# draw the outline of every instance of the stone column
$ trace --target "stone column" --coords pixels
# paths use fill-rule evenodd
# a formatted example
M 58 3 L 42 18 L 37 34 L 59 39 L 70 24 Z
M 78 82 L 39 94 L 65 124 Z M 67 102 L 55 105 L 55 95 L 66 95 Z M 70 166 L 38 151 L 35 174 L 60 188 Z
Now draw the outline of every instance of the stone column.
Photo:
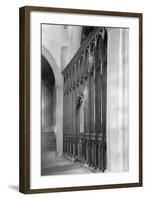
M 61 85 L 56 85 L 56 143 L 57 147 L 56 151 L 57 155 L 60 155 L 58 156 L 62 155 L 63 151 L 63 86 Z
M 108 47 L 107 70 L 107 167 L 109 171 L 123 171 L 128 169 L 128 122 L 127 124 L 128 116 L 128 87 L 127 82 L 128 74 L 128 36 L 128 29 L 119 29 L 113 28 L 115 29 L 108 29 Z

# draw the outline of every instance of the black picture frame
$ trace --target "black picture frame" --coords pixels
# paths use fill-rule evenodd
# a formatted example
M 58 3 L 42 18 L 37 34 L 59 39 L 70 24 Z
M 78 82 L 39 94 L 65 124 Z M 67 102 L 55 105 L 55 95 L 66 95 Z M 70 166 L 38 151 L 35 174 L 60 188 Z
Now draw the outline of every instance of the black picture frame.
M 142 52 L 143 34 L 142 25 L 143 21 L 143 17 L 142 13 L 119 12 L 107 11 L 86 10 L 76 9 L 58 8 L 44 7 L 26 6 L 19 9 L 20 24 L 19 28 L 20 34 L 20 74 L 19 72 L 20 87 L 19 91 L 20 113 L 19 111 L 20 116 L 19 127 L 20 127 L 19 136 L 19 167 L 20 171 L 19 178 L 20 176 L 19 183 L 19 191 L 25 194 L 40 193 L 53 192 L 57 192 L 89 190 L 105 189 L 112 188 L 140 187 L 143 183 L 142 179 L 143 175 L 142 164 L 142 142 L 143 144 L 142 135 L 142 61 L 143 57 Z M 30 124 L 30 80 L 30 14 L 32 11 L 47 12 L 53 12 L 58 13 L 58 12 L 66 14 L 67 13 L 95 15 L 125 17 L 131 17 L 139 19 L 139 181 L 135 183 L 130 183 L 98 185 L 93 185 L 73 187 L 55 188 L 34 189 L 30 189 Z

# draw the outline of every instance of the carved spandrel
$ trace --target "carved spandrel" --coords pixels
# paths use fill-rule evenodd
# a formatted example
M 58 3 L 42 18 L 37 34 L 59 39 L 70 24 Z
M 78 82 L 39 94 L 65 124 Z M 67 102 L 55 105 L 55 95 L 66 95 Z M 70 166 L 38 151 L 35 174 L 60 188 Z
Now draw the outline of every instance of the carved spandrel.
M 86 62 L 85 57 L 85 52 L 83 52 L 82 57 L 81 71 L 81 81 L 83 84 L 84 80 L 84 74 L 85 62 Z
M 70 92 L 71 88 L 71 69 L 69 69 L 68 74 L 69 74 L 68 79 L 68 92 Z
M 88 60 L 89 52 L 87 48 L 86 52 L 85 61 L 84 74 L 84 79 L 87 79 L 88 77 L 88 72 L 89 62 L 89 58 Z
M 78 62 L 77 66 L 78 64 L 78 69 L 77 80 L 78 84 L 80 84 L 80 80 L 81 72 L 81 57 L 79 58 L 77 64 Z
M 66 90 L 66 74 L 64 74 L 64 81 L 63 90 L 65 96 Z
M 79 82 L 79 63 L 77 61 L 76 66 L 76 85 L 78 88 Z
M 79 61 L 79 77 L 78 78 L 80 83 L 81 83 L 82 75 L 82 64 L 83 60 L 82 59 L 82 54 Z
M 103 47 L 103 41 L 101 35 L 98 41 L 98 45 L 96 47 L 95 62 L 95 73 L 98 74 L 98 73 L 101 74 L 102 68 L 101 68 L 103 60 L 102 61 L 103 57 L 103 50 L 100 49 Z
M 75 89 L 76 85 L 76 65 L 73 65 L 73 89 Z
M 93 42 L 92 42 L 90 50 L 89 61 L 89 75 L 92 76 L 94 75 L 95 65 L 95 46 Z
M 95 79 L 95 56 L 96 48 L 95 44 L 93 44 L 92 51 L 93 61 L 92 66 L 91 73 Z
M 72 87 L 73 83 L 72 85 L 73 82 L 73 79 L 72 66 L 70 69 L 70 84 L 69 89 L 71 93 Z
M 66 83 L 67 95 L 69 92 L 69 70 L 67 70 L 67 85 Z

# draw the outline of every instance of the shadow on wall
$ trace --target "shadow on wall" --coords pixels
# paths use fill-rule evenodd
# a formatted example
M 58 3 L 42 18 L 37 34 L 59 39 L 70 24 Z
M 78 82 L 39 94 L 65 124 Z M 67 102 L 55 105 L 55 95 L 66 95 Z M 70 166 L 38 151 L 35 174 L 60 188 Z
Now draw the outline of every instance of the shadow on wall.
M 18 192 L 19 190 L 19 186 L 17 185 L 8 185 L 9 188 L 13 190 Z
M 54 130 L 55 123 L 54 122 L 54 106 L 55 102 L 54 95 L 55 79 L 54 74 L 49 63 L 48 63 L 46 59 L 42 56 L 41 61 L 41 66 L 42 70 L 41 77 L 42 75 L 41 86 L 41 95 L 42 101 L 41 99 L 42 105 L 42 132 L 53 132 Z

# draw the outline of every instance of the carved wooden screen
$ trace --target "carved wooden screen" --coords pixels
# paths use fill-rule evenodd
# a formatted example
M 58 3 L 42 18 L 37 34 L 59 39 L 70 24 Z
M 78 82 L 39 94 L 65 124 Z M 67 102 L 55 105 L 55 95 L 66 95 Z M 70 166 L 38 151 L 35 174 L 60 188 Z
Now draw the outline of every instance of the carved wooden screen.
M 97 28 L 93 30 L 82 44 L 80 48 L 63 72 L 64 80 L 64 100 L 63 123 L 63 151 L 65 155 L 71 157 L 75 160 L 78 160 L 92 167 L 96 170 L 97 169 L 103 171 L 106 169 L 106 110 L 107 88 L 107 31 L 103 28 Z

